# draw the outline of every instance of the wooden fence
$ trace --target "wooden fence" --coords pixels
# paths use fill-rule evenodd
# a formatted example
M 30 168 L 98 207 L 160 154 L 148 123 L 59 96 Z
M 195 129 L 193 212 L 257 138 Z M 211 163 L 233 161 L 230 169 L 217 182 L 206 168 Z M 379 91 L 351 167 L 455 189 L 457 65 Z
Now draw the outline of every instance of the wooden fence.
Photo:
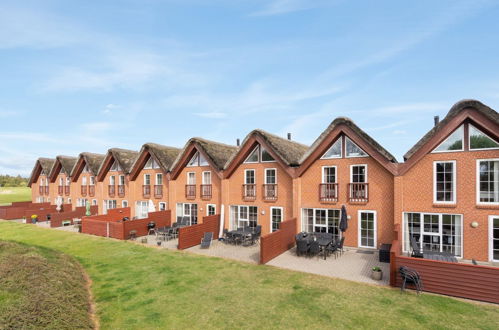
M 261 237 L 260 244 L 260 264 L 264 264 L 283 253 L 290 249 L 295 245 L 296 225 L 297 220 L 295 218 L 281 222 L 279 230 Z
M 62 222 L 65 221 L 70 221 L 70 224 L 73 224 L 73 219 L 76 218 L 82 218 L 86 213 L 86 207 L 82 206 L 84 207 L 78 207 L 73 211 L 58 213 L 52 214 L 51 217 L 50 223 L 50 227 L 58 227 L 62 226 Z M 97 215 L 98 213 L 98 206 L 96 205 L 92 205 L 94 206 L 90 206 L 90 211 L 91 215 Z
M 16 219 L 20 219 L 25 217 L 25 211 L 29 209 L 34 210 L 46 209 L 51 207 L 50 203 L 42 203 L 20 202 L 14 202 L 9 206 L 0 206 L 0 219 L 11 220 Z
M 200 244 L 201 240 L 206 232 L 213 232 L 213 239 L 219 239 L 220 215 L 209 216 L 203 217 L 203 221 L 202 223 L 186 227 L 179 228 L 179 234 L 178 249 L 185 249 L 190 247 L 195 246 Z

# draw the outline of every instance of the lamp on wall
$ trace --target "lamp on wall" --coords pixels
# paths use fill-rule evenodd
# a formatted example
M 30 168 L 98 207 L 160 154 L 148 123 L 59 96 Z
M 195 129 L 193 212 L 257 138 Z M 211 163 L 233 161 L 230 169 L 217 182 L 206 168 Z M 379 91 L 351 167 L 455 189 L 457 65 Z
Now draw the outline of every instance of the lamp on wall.
M 261 213 L 263 215 L 265 215 L 265 210 L 262 210 Z
M 473 228 L 477 228 L 479 225 L 477 221 L 472 221 L 474 222 L 471 222 L 470 226 Z

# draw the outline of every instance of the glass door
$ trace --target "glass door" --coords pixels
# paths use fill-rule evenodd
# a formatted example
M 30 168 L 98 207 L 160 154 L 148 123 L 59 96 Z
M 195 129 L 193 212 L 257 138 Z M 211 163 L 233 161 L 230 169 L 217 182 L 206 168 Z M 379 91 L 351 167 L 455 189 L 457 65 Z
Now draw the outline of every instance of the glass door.
M 359 246 L 366 248 L 376 248 L 376 213 L 373 211 L 359 211 Z

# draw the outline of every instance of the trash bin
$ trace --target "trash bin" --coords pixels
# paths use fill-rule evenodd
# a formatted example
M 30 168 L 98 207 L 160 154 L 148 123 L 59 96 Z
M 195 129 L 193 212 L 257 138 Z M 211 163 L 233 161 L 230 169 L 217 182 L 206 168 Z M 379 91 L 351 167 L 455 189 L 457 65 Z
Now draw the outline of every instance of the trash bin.
M 382 244 L 379 251 L 379 262 L 390 263 L 390 256 L 391 244 Z

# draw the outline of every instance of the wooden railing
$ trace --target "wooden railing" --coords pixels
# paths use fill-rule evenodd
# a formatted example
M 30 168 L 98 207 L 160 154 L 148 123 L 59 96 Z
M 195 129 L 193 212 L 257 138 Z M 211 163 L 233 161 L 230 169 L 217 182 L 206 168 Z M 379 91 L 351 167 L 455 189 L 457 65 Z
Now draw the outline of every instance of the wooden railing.
M 88 188 L 89 196 L 91 197 L 95 196 L 95 185 L 89 185 Z
M 349 193 L 348 198 L 349 202 L 367 202 L 369 201 L 368 190 L 368 183 L 352 183 L 348 184 L 348 191 Z
M 114 197 L 115 195 L 116 190 L 116 186 L 114 185 L 108 185 L 108 193 L 109 197 Z
M 118 185 L 118 196 L 120 197 L 124 197 L 125 195 L 125 185 Z
M 242 194 L 243 192 L 243 199 L 248 200 L 255 200 L 256 198 L 256 185 L 254 184 L 243 184 L 242 188 L 243 188 Z
M 210 184 L 204 184 L 200 185 L 200 195 L 202 199 L 211 199 L 212 197 L 212 185 Z
M 336 183 L 321 183 L 323 184 L 319 184 L 319 198 L 320 202 L 337 202 L 338 200 L 338 184 Z
M 277 184 L 264 184 L 263 187 L 263 192 L 264 200 L 269 201 L 276 201 L 278 197 L 277 191 L 278 193 L 278 188 Z
M 70 195 L 70 186 L 66 185 L 64 191 L 65 189 L 65 195 L 68 196 Z
M 154 185 L 154 197 L 157 198 L 162 198 L 163 196 L 163 186 L 161 185 Z
M 60 185 L 58 187 L 58 195 L 62 195 L 64 192 L 64 186 Z
M 188 199 L 195 199 L 196 197 L 196 185 L 188 184 L 186 185 L 185 186 L 185 197 Z
M 88 189 L 86 185 L 82 185 L 81 188 L 81 194 L 82 196 L 86 196 L 87 195 L 87 191 Z
M 143 193 L 143 197 L 147 198 L 150 197 L 151 193 L 151 185 L 143 185 L 142 188 Z

